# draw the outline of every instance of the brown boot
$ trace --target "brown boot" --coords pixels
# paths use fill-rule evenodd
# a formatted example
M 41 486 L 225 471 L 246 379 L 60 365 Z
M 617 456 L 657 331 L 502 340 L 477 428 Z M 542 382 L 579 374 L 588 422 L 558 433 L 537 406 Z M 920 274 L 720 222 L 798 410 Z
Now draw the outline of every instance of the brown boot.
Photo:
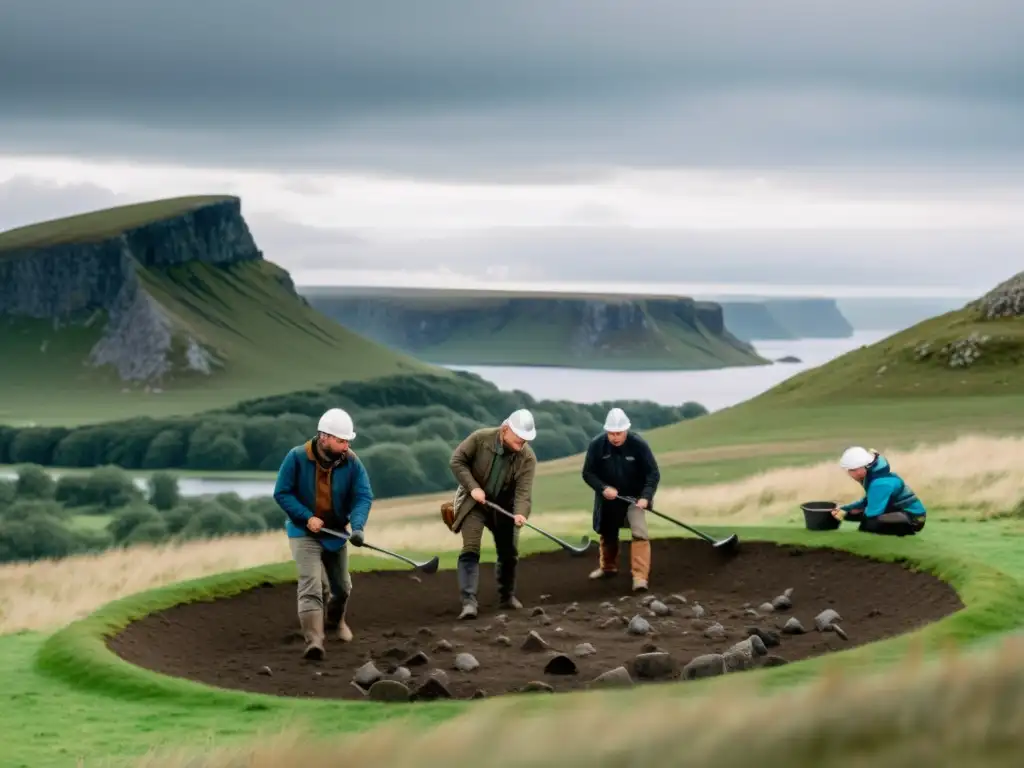
M 651 560 L 651 548 L 649 540 L 640 540 L 634 539 L 631 543 L 631 568 L 633 580 L 633 591 L 647 591 Z
M 343 642 L 351 642 L 353 635 L 345 620 L 345 616 L 347 607 L 347 595 L 344 599 L 336 597 L 332 597 L 326 604 L 325 619 L 325 629 L 330 630 L 337 629 L 337 637 Z
M 613 577 L 617 575 L 618 567 L 618 539 L 600 536 L 599 559 L 599 568 L 592 571 L 589 575 L 589 579 L 600 579 Z
M 341 618 L 338 629 L 338 638 L 343 642 L 347 643 L 353 641 L 353 634 L 346 622 L 344 617 Z
M 306 644 L 303 655 L 305 659 L 318 660 L 324 658 L 324 614 L 322 610 L 302 612 L 298 615 Z

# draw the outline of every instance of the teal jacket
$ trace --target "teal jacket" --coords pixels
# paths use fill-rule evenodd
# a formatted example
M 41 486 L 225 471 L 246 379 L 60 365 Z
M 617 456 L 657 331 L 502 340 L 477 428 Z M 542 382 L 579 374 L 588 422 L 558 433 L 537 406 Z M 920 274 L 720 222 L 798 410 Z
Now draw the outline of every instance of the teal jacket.
M 326 472 L 313 457 L 311 441 L 290 450 L 282 461 L 274 490 L 274 499 L 287 515 L 286 528 L 288 538 L 310 536 L 318 540 L 326 550 L 339 551 L 346 541 L 330 534 L 314 534 L 306 528 L 306 523 L 312 517 L 319 501 L 321 509 L 325 510 L 325 525 L 340 532 L 350 523 L 352 531 L 362 530 L 367 522 L 373 498 L 370 482 L 364 466 L 355 454 L 350 451 L 347 458 L 330 470 L 330 498 L 317 499 L 318 471 L 325 490 L 327 479 Z
M 879 454 L 876 459 L 869 467 L 862 484 L 866 495 L 856 502 L 840 506 L 845 511 L 863 510 L 864 517 L 875 517 L 887 512 L 900 511 L 917 516 L 926 515 L 926 509 L 916 495 L 897 474 L 893 473 L 887 460 Z

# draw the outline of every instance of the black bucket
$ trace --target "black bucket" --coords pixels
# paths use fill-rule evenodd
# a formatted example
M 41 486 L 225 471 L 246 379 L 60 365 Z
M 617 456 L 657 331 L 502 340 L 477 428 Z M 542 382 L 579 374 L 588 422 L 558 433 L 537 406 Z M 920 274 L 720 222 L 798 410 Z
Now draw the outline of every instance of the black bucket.
M 805 521 L 805 525 L 808 530 L 822 531 L 839 529 L 840 521 L 834 518 L 831 513 L 837 505 L 830 501 L 810 501 L 801 505 Z

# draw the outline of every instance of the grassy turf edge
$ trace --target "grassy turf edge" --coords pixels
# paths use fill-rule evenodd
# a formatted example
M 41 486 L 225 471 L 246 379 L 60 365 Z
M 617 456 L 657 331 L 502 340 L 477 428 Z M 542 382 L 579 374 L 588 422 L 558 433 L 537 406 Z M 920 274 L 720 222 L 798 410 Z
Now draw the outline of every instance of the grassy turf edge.
M 852 533 L 813 533 L 797 529 L 743 528 L 741 540 L 774 542 L 779 544 L 840 549 L 877 560 L 900 563 L 939 578 L 956 590 L 966 608 L 908 634 L 792 664 L 684 684 L 670 683 L 656 686 L 667 695 L 687 695 L 738 677 L 768 689 L 800 683 L 822 672 L 826 667 L 868 671 L 903 658 L 915 646 L 927 652 L 968 643 L 1019 627 L 1024 617 L 1024 598 L 1015 579 L 981 562 L 961 557 L 924 537 L 900 540 Z M 225 707 L 253 711 L 322 712 L 325 706 L 363 710 L 364 717 L 382 705 L 376 703 L 294 699 L 229 690 L 155 673 L 126 662 L 106 647 L 106 639 L 141 617 L 182 603 L 226 598 L 264 583 L 277 584 L 295 581 L 294 565 L 288 562 L 190 580 L 117 600 L 50 636 L 40 649 L 35 661 L 38 672 L 98 693 L 137 700 L 173 701 L 186 706 Z M 558 696 L 522 696 L 523 705 L 572 706 L 579 696 L 645 696 L 651 693 L 651 685 L 632 690 L 587 692 Z M 472 702 L 438 702 L 430 707 L 387 704 L 387 716 L 419 712 L 432 721 L 464 711 Z M 353 571 L 407 567 L 384 559 L 358 558 L 352 562 Z M 551 549 L 547 542 L 523 542 L 523 555 Z M 457 552 L 443 554 L 441 567 L 454 567 Z M 793 599 L 799 607 L 799 592 Z

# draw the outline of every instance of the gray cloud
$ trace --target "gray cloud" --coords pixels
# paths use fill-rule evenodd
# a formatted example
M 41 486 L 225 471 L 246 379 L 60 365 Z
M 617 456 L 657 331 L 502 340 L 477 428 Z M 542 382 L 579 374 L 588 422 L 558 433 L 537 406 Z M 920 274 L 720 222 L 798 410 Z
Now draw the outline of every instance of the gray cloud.
M 126 0 L 7 0 L 0 8 L 0 72 L 0 103 L 5 104 L 0 151 L 55 151 L 223 162 L 249 166 L 332 167 L 464 177 L 532 178 L 538 175 L 567 178 L 598 173 L 610 165 L 922 164 L 941 160 L 993 165 L 1024 162 L 1024 50 L 1018 43 L 1024 7 L 1013 0 L 980 0 L 970 3 L 866 0 L 843 8 L 802 0 L 772 2 L 651 0 L 641 5 L 605 0 L 532 0 L 500 4 L 461 0 L 306 1 L 299 4 L 254 0 L 152 4 Z
M 0 184 L 0 231 L 35 223 L 40 221 L 74 215 L 89 211 L 127 203 L 129 200 L 104 187 L 87 183 L 62 185 L 27 176 L 16 176 Z

